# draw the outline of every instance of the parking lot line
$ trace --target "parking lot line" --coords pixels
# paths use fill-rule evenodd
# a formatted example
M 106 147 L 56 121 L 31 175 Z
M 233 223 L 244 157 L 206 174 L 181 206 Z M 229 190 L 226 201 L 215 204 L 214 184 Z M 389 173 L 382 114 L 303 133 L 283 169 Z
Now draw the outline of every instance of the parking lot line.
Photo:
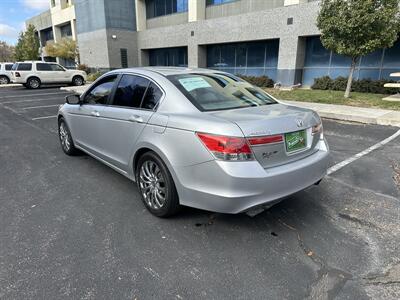
M 54 115 L 50 116 L 46 116 L 40 117 L 32 118 L 32 120 L 39 120 L 52 118 L 56 118 L 59 116 L 57 115 Z
M 27 96 L 29 95 L 30 97 L 37 96 L 42 96 L 53 95 L 68 94 L 68 92 L 59 92 L 55 93 L 40 93 L 42 94 L 36 93 L 37 94 L 33 93 L 29 94 L 25 93 L 17 95 L 7 96 L 1 97 L 1 99 L 17 98 L 20 97 Z
M 42 101 L 51 101 L 58 100 L 62 100 L 64 99 L 56 98 L 51 98 L 47 99 L 35 99 L 25 100 L 9 101 L 1 102 L 0 100 L 0 104 L 4 104 L 17 103 L 29 102 Z
M 36 106 L 22 108 L 25 110 L 34 109 L 40 108 L 44 108 L 53 107 L 60 106 L 60 104 L 57 104 L 53 105 L 48 105 Z
M 347 165 L 353 162 L 366 155 L 379 148 L 390 142 L 399 136 L 400 136 L 400 130 L 397 131 L 397 132 L 387 138 L 376 144 L 364 150 L 345 160 L 333 166 L 328 169 L 327 174 L 330 175 L 346 166 Z

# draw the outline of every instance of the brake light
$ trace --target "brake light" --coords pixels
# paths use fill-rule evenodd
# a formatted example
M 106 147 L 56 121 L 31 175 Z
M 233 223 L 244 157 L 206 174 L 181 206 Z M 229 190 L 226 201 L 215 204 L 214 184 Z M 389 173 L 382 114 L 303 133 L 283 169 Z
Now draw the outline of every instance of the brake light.
M 21 77 L 21 76 L 19 72 L 15 72 L 15 77 Z
M 217 159 L 229 161 L 238 161 L 251 160 L 253 159 L 253 155 L 249 145 L 244 137 L 235 137 L 216 135 L 205 133 L 199 133 L 198 131 L 197 135 L 202 142 L 206 147 Z
M 248 140 L 251 146 L 252 145 L 261 145 L 274 143 L 278 143 L 283 142 L 283 136 L 281 135 L 274 135 L 270 136 L 266 136 L 249 138 Z

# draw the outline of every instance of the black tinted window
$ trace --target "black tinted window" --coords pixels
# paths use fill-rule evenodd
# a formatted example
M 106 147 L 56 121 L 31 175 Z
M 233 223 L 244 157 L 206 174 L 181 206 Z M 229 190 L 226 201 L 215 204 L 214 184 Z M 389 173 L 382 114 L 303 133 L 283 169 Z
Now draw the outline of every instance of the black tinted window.
M 116 76 L 111 76 L 113 77 L 108 77 L 103 80 L 99 83 L 85 96 L 84 103 L 93 104 L 106 104 L 109 96 L 112 90 L 114 82 L 115 82 Z
M 36 67 L 37 69 L 37 71 L 50 71 L 52 70 L 50 65 L 45 63 L 37 63 Z
M 113 105 L 119 106 L 139 108 L 143 98 L 145 92 L 149 84 L 149 80 L 138 76 L 128 75 L 124 75 L 120 81 L 114 98 Z
M 160 89 L 153 83 L 150 83 L 150 84 L 145 95 L 142 105 L 142 108 L 147 109 L 154 109 L 155 105 L 156 106 L 160 99 L 162 95 L 162 93 Z
M 50 64 L 51 71 L 64 71 L 64 70 L 60 65 L 56 64 Z
M 18 64 L 17 70 L 20 71 L 31 71 L 32 69 L 32 64 L 30 63 L 22 63 Z
M 11 70 L 13 65 L 11 64 L 6 64 L 5 66 L 5 70 L 10 71 Z

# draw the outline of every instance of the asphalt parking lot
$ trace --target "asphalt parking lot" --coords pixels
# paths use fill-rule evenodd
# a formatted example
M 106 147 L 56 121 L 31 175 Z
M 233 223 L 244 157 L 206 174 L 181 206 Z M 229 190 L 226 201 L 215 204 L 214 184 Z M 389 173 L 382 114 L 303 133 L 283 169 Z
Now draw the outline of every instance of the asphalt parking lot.
M 64 102 L 65 93 L 56 88 L 48 88 L 32 91 L 21 88 L 0 88 L 0 299 L 267 299 L 400 299 L 400 137 L 331 174 L 319 185 L 298 193 L 268 210 L 253 217 L 244 214 L 226 215 L 186 208 L 178 216 L 168 219 L 159 219 L 148 213 L 142 204 L 135 184 L 87 155 L 69 157 L 63 154 L 58 142 L 56 118 L 58 106 Z M 345 123 L 324 120 L 325 133 L 331 148 L 331 166 L 345 160 L 394 134 L 399 128 Z

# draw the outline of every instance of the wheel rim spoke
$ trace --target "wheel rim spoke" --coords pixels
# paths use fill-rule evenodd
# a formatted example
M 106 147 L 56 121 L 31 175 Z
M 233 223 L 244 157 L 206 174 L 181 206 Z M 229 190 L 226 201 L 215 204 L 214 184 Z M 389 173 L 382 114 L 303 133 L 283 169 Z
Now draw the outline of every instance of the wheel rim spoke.
M 139 177 L 139 185 L 143 197 L 148 206 L 149 206 L 153 209 L 159 209 L 163 207 L 165 203 L 166 199 L 166 188 L 164 176 L 158 164 L 153 161 L 148 160 L 144 162 L 140 168 Z

